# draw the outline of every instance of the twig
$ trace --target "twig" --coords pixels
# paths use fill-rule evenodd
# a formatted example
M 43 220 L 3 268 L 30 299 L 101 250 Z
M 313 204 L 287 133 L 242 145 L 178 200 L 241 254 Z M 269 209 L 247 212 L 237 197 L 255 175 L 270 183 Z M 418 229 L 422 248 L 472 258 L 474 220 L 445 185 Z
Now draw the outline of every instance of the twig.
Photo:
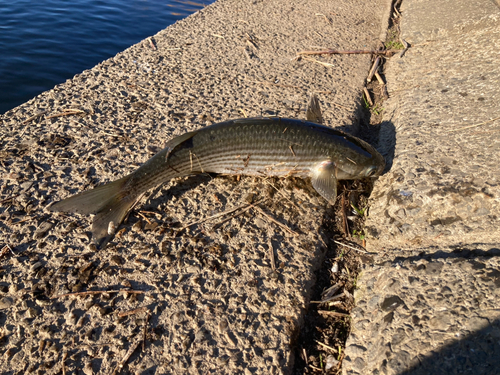
M 68 111 L 59 113 L 49 116 L 46 117 L 46 119 L 48 119 L 65 116 L 80 114 L 84 114 L 86 113 L 85 111 L 75 110 L 73 111 Z
M 135 294 L 143 294 L 147 292 L 145 291 L 131 290 L 121 289 L 123 290 L 110 290 L 98 291 L 94 291 L 76 292 L 63 294 L 51 297 L 51 299 L 53 299 L 70 296 L 75 296 L 92 295 L 96 294 L 113 293 L 118 293 L 123 292 Z
M 345 293 L 343 292 L 335 296 L 333 296 L 324 300 L 320 301 L 310 301 L 310 303 L 321 304 L 331 302 L 339 299 L 343 297 L 344 297 Z
M 42 116 L 48 112 L 48 110 L 44 110 L 46 111 L 43 111 L 37 114 L 30 117 L 22 122 L 22 124 L 25 124 L 41 116 Z
M 10 251 L 12 255 L 16 256 L 15 255 L 12 250 L 10 246 L 8 245 L 4 245 L 0 251 L 0 259 L 7 255 L 7 252 Z
M 304 212 L 304 209 L 301 207 L 295 204 L 290 198 L 286 196 L 284 192 L 275 187 L 272 183 L 267 180 L 263 181 L 273 188 L 284 198 L 296 208 L 296 209 L 301 210 Z
M 339 245 L 341 245 L 353 250 L 363 253 L 368 254 L 370 253 L 365 250 L 359 249 L 356 248 L 343 243 L 339 242 L 335 240 L 333 242 Z
M 147 312 L 146 320 L 144 326 L 143 333 L 142 346 L 142 350 L 144 353 L 145 349 L 145 344 L 146 340 L 147 328 L 150 316 L 149 309 Z
M 349 228 L 346 211 L 346 198 L 345 194 L 342 194 L 342 199 L 341 210 L 343 222 L 344 235 L 349 236 Z
M 308 366 L 313 369 L 319 371 L 323 371 L 323 370 L 310 364 Z
M 378 72 L 377 70 L 374 74 L 378 81 L 381 86 L 385 85 L 385 83 L 382 78 Z
M 314 14 L 317 16 L 323 16 L 329 25 L 333 24 L 332 23 L 327 17 L 325 14 L 319 13 Z
M 138 308 L 131 310 L 129 310 L 124 312 L 118 313 L 118 317 L 122 317 L 135 314 L 138 314 L 149 311 L 147 307 L 140 307 L 142 308 Z
M 326 67 L 332 67 L 335 65 L 333 64 L 319 61 L 315 59 L 306 57 L 302 57 L 302 59 L 316 63 L 317 63 Z
M 257 202 L 249 205 L 248 206 L 243 208 L 242 211 L 236 213 L 214 224 L 213 228 L 215 228 L 232 219 L 233 218 L 238 216 L 252 208 L 264 201 L 264 199 L 262 199 Z
M 335 352 L 337 352 L 337 350 L 336 349 L 321 342 L 317 340 L 315 340 L 319 345 L 323 347 L 331 350 Z
M 348 317 L 351 315 L 334 311 L 321 310 L 317 310 L 318 312 L 319 313 L 323 315 L 328 315 L 342 317 Z
M 112 375 L 117 375 L 137 348 L 141 342 L 140 338 L 134 343 L 133 343 L 125 355 L 122 359 L 117 365 L 112 373 Z
M 65 375 L 66 375 L 66 372 L 65 361 L 68 355 L 67 351 L 65 351 L 63 355 L 61 361 L 62 359 L 62 374 Z
M 332 54 L 363 54 L 386 55 L 390 55 L 395 53 L 395 51 L 391 50 L 323 50 L 319 51 L 302 51 L 298 52 L 298 55 L 311 55 Z
M 275 260 L 274 251 L 271 239 L 268 240 L 269 254 L 271 264 L 271 268 L 274 272 L 276 269 L 276 264 Z
M 402 58 L 408 49 L 409 47 L 409 45 L 404 39 L 400 38 L 401 43 L 403 44 L 404 48 L 399 54 L 399 57 Z
M 375 72 L 375 75 L 381 87 L 382 94 L 384 98 L 385 99 L 389 98 L 386 85 L 382 78 L 378 72 L 379 71 Z
M 156 51 L 157 49 L 152 39 L 152 37 L 151 37 L 147 38 L 147 39 L 150 44 L 150 47 L 154 50 Z
M 147 224 L 151 224 L 151 221 L 144 215 L 139 211 L 137 211 L 135 212 L 145 220 L 149 223 Z
M 449 132 L 453 132 L 462 130 L 471 128 L 480 126 L 497 120 L 500 119 L 500 117 L 496 117 L 496 118 L 490 120 L 477 124 L 464 127 L 456 129 L 449 130 Z
M 290 233 L 295 236 L 298 236 L 299 234 L 291 229 L 287 226 L 278 221 L 264 211 L 261 207 L 258 206 L 254 208 L 268 219 L 282 228 Z
M 192 226 L 193 225 L 197 224 L 213 219 L 230 214 L 241 209 L 244 209 L 245 211 L 250 208 L 262 202 L 265 199 L 262 199 L 257 202 L 253 204 L 248 204 L 239 206 L 235 208 L 224 211 L 213 215 L 190 223 L 179 229 L 179 233 L 180 232 Z
M 376 73 L 380 62 L 380 56 L 378 56 L 375 60 L 371 69 L 369 73 L 367 78 L 367 82 L 371 82 L 372 79 L 374 74 Z
M 373 102 L 369 93 L 366 87 L 364 87 L 363 90 L 365 96 L 367 100 L 371 107 L 372 105 L 373 107 Z

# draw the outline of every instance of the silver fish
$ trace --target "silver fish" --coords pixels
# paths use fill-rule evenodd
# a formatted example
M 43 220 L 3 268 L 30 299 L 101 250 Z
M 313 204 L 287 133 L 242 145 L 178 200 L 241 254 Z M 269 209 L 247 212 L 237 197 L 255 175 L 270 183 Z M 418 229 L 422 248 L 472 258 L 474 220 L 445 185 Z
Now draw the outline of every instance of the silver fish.
M 75 195 L 56 203 L 48 208 L 52 211 L 73 212 L 85 215 L 94 214 L 92 230 L 94 240 L 99 247 L 103 247 L 113 237 L 115 230 L 143 193 L 173 178 L 207 172 L 214 173 L 259 176 L 295 176 L 303 178 L 311 178 L 313 188 L 329 202 L 333 204 L 337 195 L 337 181 L 344 179 L 355 179 L 378 176 L 384 170 L 385 164 L 384 158 L 371 146 L 358 138 L 328 127 L 305 121 L 281 118 L 247 118 L 221 122 L 180 136 L 168 141 L 165 148 L 150 159 L 133 173 L 118 180 Z

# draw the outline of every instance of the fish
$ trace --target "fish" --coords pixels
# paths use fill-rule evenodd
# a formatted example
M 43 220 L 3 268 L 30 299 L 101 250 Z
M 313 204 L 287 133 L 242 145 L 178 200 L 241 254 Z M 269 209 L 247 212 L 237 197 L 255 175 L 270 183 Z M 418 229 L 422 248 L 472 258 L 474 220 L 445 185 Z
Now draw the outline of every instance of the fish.
M 337 180 L 356 179 L 379 176 L 383 171 L 386 164 L 383 156 L 369 144 L 360 139 L 336 129 L 305 120 L 274 117 L 268 118 L 259 117 L 236 119 L 217 123 L 179 136 L 168 141 L 163 149 L 132 173 L 117 180 L 59 201 L 47 208 L 51 211 L 75 213 L 86 215 L 93 214 L 92 231 L 93 240 L 98 248 L 103 248 L 113 237 L 115 232 L 127 214 L 146 191 L 174 178 L 203 173 L 258 176 L 267 177 L 271 176 L 284 177 L 293 176 L 311 180 L 312 186 L 327 202 L 334 204 L 337 194 Z

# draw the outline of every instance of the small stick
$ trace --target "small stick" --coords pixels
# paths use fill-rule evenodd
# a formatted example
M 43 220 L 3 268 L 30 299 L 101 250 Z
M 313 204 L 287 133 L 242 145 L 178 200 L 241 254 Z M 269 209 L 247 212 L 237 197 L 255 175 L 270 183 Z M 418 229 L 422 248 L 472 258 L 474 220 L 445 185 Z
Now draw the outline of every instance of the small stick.
M 236 213 L 226 218 L 219 222 L 214 224 L 213 228 L 215 228 L 232 219 L 238 216 L 252 208 L 264 201 L 264 199 L 262 199 L 257 202 L 253 204 L 248 205 L 248 206 L 243 208 L 242 211 Z
M 369 73 L 367 78 L 367 82 L 371 82 L 372 79 L 374 74 L 376 73 L 380 62 L 380 56 L 377 56 Z
M 228 211 L 221 212 L 205 218 L 192 222 L 189 224 L 181 228 L 179 231 L 180 232 L 192 226 L 193 225 L 197 224 L 213 219 L 230 214 L 241 209 L 245 209 L 246 210 L 262 202 L 265 199 L 262 199 L 256 203 L 252 204 L 248 204 L 239 206 L 235 208 L 227 210 Z
M 363 253 L 368 254 L 370 253 L 365 250 L 359 249 L 356 248 L 343 243 L 339 242 L 335 240 L 333 242 L 339 245 L 341 245 L 353 250 Z
M 336 352 L 338 351 L 334 348 L 323 343 L 318 340 L 315 340 L 319 345 L 323 347 L 331 350 L 335 352 Z
M 402 58 L 408 49 L 409 47 L 409 45 L 404 39 L 400 38 L 401 43 L 403 44 L 404 48 L 399 54 L 399 57 Z
M 269 239 L 268 243 L 269 251 L 269 255 L 271 263 L 271 267 L 274 272 L 276 269 L 276 264 L 275 260 L 274 251 L 271 240 Z
M 496 117 L 496 118 L 490 120 L 477 124 L 464 127 L 457 129 L 453 129 L 448 131 L 451 132 L 458 131 L 475 127 L 481 126 L 494 121 L 500 119 L 500 117 Z
M 317 63 L 326 67 L 333 67 L 334 65 L 334 64 L 323 62 L 317 60 L 312 58 L 302 57 L 302 59 L 316 63 Z
M 307 365 L 308 365 L 308 361 L 306 349 L 304 348 L 303 347 L 303 352 L 304 360 L 306 364 Z
M 145 220 L 149 223 L 147 224 L 151 224 L 151 221 L 144 215 L 139 211 L 137 211 L 135 212 Z
M 53 299 L 70 296 L 77 296 L 92 295 L 97 294 L 112 293 L 116 293 L 125 292 L 135 294 L 143 294 L 147 292 L 145 291 L 132 290 L 128 290 L 122 289 L 124 290 L 110 290 L 98 291 L 94 291 L 76 292 L 63 294 L 51 297 L 51 299 Z
M 323 370 L 310 364 L 308 366 L 313 369 L 317 371 L 321 371 L 322 372 Z
M 335 296 L 333 296 L 324 300 L 320 301 L 310 301 L 310 303 L 316 303 L 321 304 L 331 302 L 339 299 L 343 297 L 344 297 L 345 293 L 343 292 Z
M 342 317 L 348 317 L 351 315 L 334 311 L 321 310 L 317 310 L 318 312 L 319 313 L 323 315 L 328 315 Z
M 30 117 L 22 122 L 22 124 L 25 124 L 41 116 L 42 116 L 48 112 L 48 110 L 44 110 L 46 111 L 43 111 L 37 114 Z
M 378 72 L 375 72 L 375 75 L 378 81 L 381 86 L 381 88 L 382 94 L 385 99 L 389 98 L 386 85 L 382 78 Z
M 342 205 L 341 203 L 342 211 L 342 217 L 343 221 L 344 233 L 347 237 L 348 236 L 350 235 L 349 230 L 346 211 L 346 199 L 345 194 L 342 194 Z
M 62 359 L 62 374 L 65 375 L 66 375 L 65 361 L 68 355 L 69 354 L 65 351 L 63 355 L 61 361 Z
M 276 224 L 290 233 L 295 236 L 298 236 L 299 234 L 280 222 L 275 219 L 264 211 L 263 209 L 258 206 L 254 208 L 272 222 Z
M 142 308 L 138 308 L 119 313 L 118 314 L 119 317 L 122 317 L 130 315 L 143 313 L 148 311 L 148 308 L 146 307 L 140 307 Z
M 323 16 L 329 25 L 333 24 L 332 23 L 328 18 L 326 15 L 319 13 L 317 13 L 316 16 Z
M 161 214 L 157 212 L 156 212 L 141 210 L 140 212 L 143 214 L 154 215 L 157 219 L 161 219 Z
M 324 50 L 320 51 L 302 51 L 298 52 L 298 55 L 311 55 L 332 54 L 366 54 L 385 55 L 389 55 L 394 53 L 394 51 L 392 50 Z
M 136 340 L 136 342 L 131 345 L 131 346 L 125 355 L 119 363 L 118 363 L 113 372 L 112 375 L 117 375 L 126 363 L 133 353 L 137 348 L 141 342 L 141 340 Z
M 296 208 L 299 210 L 303 211 L 303 208 L 295 204 L 290 198 L 286 196 L 284 192 L 275 187 L 272 183 L 267 180 L 265 180 L 265 184 L 266 183 L 274 189 L 284 198 Z
M 50 116 L 48 116 L 45 118 L 48 119 L 65 116 L 80 114 L 84 114 L 87 112 L 83 111 L 67 111 L 65 112 L 58 113 Z
M 374 74 L 380 85 L 383 85 L 381 86 L 385 85 L 385 83 L 382 78 L 378 72 L 377 70 Z
M 152 39 L 152 37 L 147 38 L 148 42 L 149 40 L 150 46 L 153 50 L 157 50 L 157 49 Z
M 12 255 L 16 256 L 15 255 L 12 250 L 10 246 L 8 245 L 4 245 L 0 252 L 0 259 L 7 255 L 7 252 L 10 251 Z
M 372 105 L 373 107 L 373 102 L 369 93 L 366 87 L 364 87 L 363 90 L 365 96 L 367 100 L 371 107 Z
M 147 312 L 146 321 L 144 325 L 143 333 L 142 346 L 142 350 L 144 353 L 145 349 L 145 346 L 147 330 L 148 323 L 150 316 L 149 309 Z

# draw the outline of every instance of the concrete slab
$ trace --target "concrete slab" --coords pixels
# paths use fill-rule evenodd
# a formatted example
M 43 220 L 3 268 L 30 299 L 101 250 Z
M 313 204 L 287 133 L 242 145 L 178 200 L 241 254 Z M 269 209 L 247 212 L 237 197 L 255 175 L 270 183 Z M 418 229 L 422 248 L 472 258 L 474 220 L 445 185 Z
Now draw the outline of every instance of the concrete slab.
M 449 0 L 436 2 L 432 0 L 421 0 L 419 1 L 403 1 L 401 4 L 401 12 L 404 16 L 401 26 L 405 40 L 410 43 L 420 43 L 426 40 L 445 37 L 447 33 L 451 31 L 460 33 L 464 32 L 479 21 L 485 18 L 493 17 L 497 18 L 500 11 L 500 5 L 493 0 L 461 1 Z
M 414 44 L 403 58 L 393 57 L 388 63 L 386 77 L 391 98 L 386 102 L 379 147 L 387 156 L 390 169 L 375 185 L 368 223 L 367 249 L 375 253 L 372 264 L 367 264 L 358 282 L 352 333 L 348 341 L 344 374 L 386 373 L 391 374 L 424 374 L 457 373 L 492 374 L 498 371 L 500 320 L 498 297 L 500 269 L 499 215 L 500 203 L 500 168 L 497 155 L 500 151 L 500 108 L 497 104 L 500 97 L 500 11 L 494 3 L 486 1 L 474 4 L 475 12 L 462 12 L 473 4 L 467 1 L 437 1 L 429 2 L 404 0 L 401 28 L 403 37 Z
M 338 127 L 355 123 L 362 85 L 370 64 L 369 56 L 333 56 L 316 58 L 334 65 L 329 67 L 304 59 L 295 61 L 296 52 L 316 46 L 343 49 L 375 48 L 381 31 L 388 0 L 365 2 L 315 0 L 294 2 L 222 0 L 129 49 L 1 116 L 1 210 L 0 239 L 4 247 L 2 252 L 0 318 L 2 343 L 0 373 L 111 373 L 124 362 L 123 372 L 150 374 L 182 373 L 273 374 L 290 372 L 293 366 L 293 346 L 314 280 L 314 272 L 330 239 L 323 223 L 328 214 L 323 201 L 307 184 L 204 176 L 171 182 L 145 199 L 109 248 L 99 252 L 90 244 L 89 217 L 48 214 L 43 208 L 53 201 L 129 173 L 173 136 L 228 118 L 274 114 L 302 118 L 310 92 L 318 92 L 326 124 Z M 264 199 L 263 210 L 294 232 L 283 229 L 252 208 L 224 222 L 206 221 L 175 237 L 174 229 L 224 211 Z M 73 297 L 56 297 L 65 292 L 122 290 L 126 291 Z M 271 270 L 270 252 L 276 257 L 276 271 Z

